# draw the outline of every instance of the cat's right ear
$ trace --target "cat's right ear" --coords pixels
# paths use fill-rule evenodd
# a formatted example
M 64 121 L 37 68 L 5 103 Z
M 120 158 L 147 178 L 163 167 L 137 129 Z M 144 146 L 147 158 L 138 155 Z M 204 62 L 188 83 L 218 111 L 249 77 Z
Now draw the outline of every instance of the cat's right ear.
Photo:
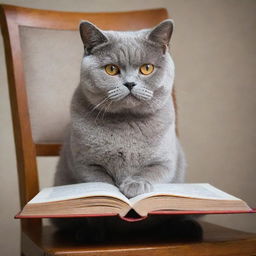
M 93 48 L 99 45 L 107 42 L 108 40 L 105 35 L 101 32 L 99 28 L 98 28 L 93 24 L 87 21 L 81 21 L 79 28 L 80 32 L 81 38 L 83 42 L 86 53 L 90 54 Z
M 173 30 L 174 24 L 173 20 L 169 19 L 166 20 L 162 21 L 160 24 L 153 28 L 148 37 L 148 39 L 162 46 L 164 50 L 164 54 L 168 46 Z

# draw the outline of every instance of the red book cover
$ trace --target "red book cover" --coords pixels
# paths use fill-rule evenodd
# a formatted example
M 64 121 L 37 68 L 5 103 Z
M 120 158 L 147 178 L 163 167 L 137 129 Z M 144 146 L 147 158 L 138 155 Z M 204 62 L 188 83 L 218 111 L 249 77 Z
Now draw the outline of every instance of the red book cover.
M 31 216 L 20 215 L 20 213 L 15 216 L 16 219 L 25 219 L 46 218 L 78 218 L 85 217 L 83 218 L 92 217 L 111 217 L 116 216 L 120 218 L 125 221 L 132 222 L 140 221 L 145 219 L 150 215 L 199 215 L 220 214 L 235 214 L 256 213 L 256 208 L 246 211 L 180 211 L 174 211 L 176 210 L 168 211 L 159 211 L 149 212 L 147 216 L 141 216 L 131 217 L 125 216 L 123 217 L 113 213 L 114 214 L 79 214 L 59 215 L 29 215 Z
M 93 183 L 85 183 L 75 184 L 46 188 L 39 192 L 23 209 L 15 218 L 19 219 L 26 218 L 59 218 L 104 217 L 116 216 L 126 221 L 139 221 L 145 219 L 149 216 L 164 215 L 197 215 L 222 214 L 256 213 L 256 209 L 252 209 L 242 200 L 220 190 L 207 183 L 192 184 L 155 184 L 153 192 L 140 195 L 131 199 L 126 198 L 119 190 L 118 188 L 110 184 L 97 182 Z M 107 204 L 108 208 L 104 209 Z M 204 206 L 208 204 L 208 208 Z M 189 206 L 185 207 L 186 203 Z M 40 210 L 40 203 L 42 208 Z

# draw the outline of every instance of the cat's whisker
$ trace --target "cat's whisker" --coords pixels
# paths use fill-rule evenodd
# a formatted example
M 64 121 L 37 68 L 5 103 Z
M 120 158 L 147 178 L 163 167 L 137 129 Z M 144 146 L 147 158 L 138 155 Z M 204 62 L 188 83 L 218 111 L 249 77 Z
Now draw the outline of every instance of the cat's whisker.
M 152 97 L 153 95 L 153 93 L 151 93 L 147 92 L 147 93 L 142 94 L 148 97 Z
M 153 96 L 153 93 L 147 92 L 137 92 L 137 94 L 142 96 L 151 97 Z
M 146 89 L 148 88 L 142 87 L 135 88 L 137 87 L 135 87 L 132 91 L 133 95 L 138 98 L 145 101 L 150 100 L 153 96 L 153 91 Z
M 116 88 L 113 89 L 108 91 L 108 96 L 111 100 L 116 101 L 118 101 L 122 99 L 130 93 L 129 91 L 125 91 L 121 89 L 116 87 Z
M 137 94 L 138 97 L 143 100 L 149 100 L 151 98 L 144 95 L 141 95 Z
M 103 104 L 107 103 L 109 101 L 107 100 L 111 100 L 109 98 L 105 98 L 107 99 L 103 102 L 102 103 L 100 106 L 101 108 L 98 107 L 99 111 L 96 116 L 95 120 L 94 120 L 97 125 L 97 120 L 99 116 L 100 118 L 100 114 L 103 113 L 104 116 L 104 112 L 105 108 L 103 108 Z
M 110 98 L 110 99 L 114 101 L 118 101 L 122 99 L 128 95 L 130 93 L 122 93 L 117 95 L 116 95 Z
M 99 103 L 95 106 L 94 107 L 92 110 L 93 111 L 103 104 L 105 101 L 109 99 L 109 97 L 104 98 L 100 103 Z
M 116 88 L 113 89 L 108 91 L 108 96 L 111 97 L 117 95 L 121 94 L 120 93 L 120 89 L 116 87 Z
M 111 104 L 114 102 L 110 100 L 109 103 L 105 108 L 105 110 L 102 116 L 102 121 L 104 118 L 104 116 L 106 112 L 108 112 L 109 109 Z
M 101 113 L 100 112 L 103 110 L 99 108 L 110 100 L 109 97 L 105 97 L 107 98 L 104 98 L 101 102 L 96 105 L 90 105 L 89 107 L 89 111 L 86 116 L 92 115 L 93 113 L 96 109 L 100 111 L 98 112 L 96 118 L 97 120 L 97 116 Z
M 101 102 L 94 106 L 93 107 L 88 113 L 88 114 L 92 114 L 94 110 L 98 109 L 99 107 L 105 103 L 108 99 L 108 97 L 104 98 Z
M 113 93 L 109 93 L 108 96 L 110 98 L 117 96 L 121 93 L 117 92 L 111 92 Z
M 116 94 L 109 97 L 111 100 L 114 100 L 120 97 L 120 94 Z
M 138 98 L 146 101 L 151 99 L 152 97 L 152 95 L 143 94 L 139 93 L 134 94 L 135 97 L 139 97 Z
M 143 87 L 144 88 L 137 88 L 136 91 L 139 92 L 149 94 L 153 94 L 153 92 L 152 91 L 147 89 Z

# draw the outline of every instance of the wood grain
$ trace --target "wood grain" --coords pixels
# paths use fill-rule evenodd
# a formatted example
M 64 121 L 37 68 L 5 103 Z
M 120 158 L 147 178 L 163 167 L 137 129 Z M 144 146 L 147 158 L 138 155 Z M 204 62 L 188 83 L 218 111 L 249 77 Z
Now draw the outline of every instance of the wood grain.
M 20 201 L 21 208 L 33 197 L 38 193 L 39 186 L 38 181 L 35 146 L 32 140 L 32 136 L 28 108 L 23 66 L 21 54 L 19 31 L 18 25 L 16 22 L 16 12 L 11 8 L 6 8 L 2 5 L 0 9 L 1 25 L 4 40 L 6 63 L 7 67 L 9 90 L 12 114 L 13 126 L 15 142 L 18 173 L 19 179 Z
M 16 23 L 22 26 L 26 26 L 31 27 L 52 29 L 67 30 L 77 30 L 79 24 L 81 20 L 88 20 L 96 24 L 102 29 L 107 30 L 134 30 L 152 27 L 168 17 L 167 10 L 162 8 L 158 9 L 146 10 L 138 11 L 120 12 L 90 13 L 68 12 L 58 11 L 42 10 L 27 8 L 20 7 L 8 5 L 2 5 L 6 12 L 12 12 L 15 16 Z
M 34 255 L 43 250 L 40 248 L 45 248 L 46 255 L 57 255 L 62 256 L 67 255 L 110 256 L 168 256 L 172 255 L 179 256 L 242 256 L 251 256 L 256 255 L 256 238 L 255 234 L 251 234 L 226 228 L 220 226 L 207 223 L 201 223 L 204 231 L 204 236 L 202 240 L 189 241 L 185 239 L 173 240 L 168 238 L 160 239 L 152 234 L 151 238 L 146 238 L 137 236 L 128 238 L 125 240 L 121 238 L 101 243 L 92 243 L 86 242 L 80 243 L 76 242 L 66 234 L 56 232 L 52 227 L 43 227 L 43 229 L 37 230 L 24 230 L 22 237 L 22 246 L 29 248 L 33 248 Z

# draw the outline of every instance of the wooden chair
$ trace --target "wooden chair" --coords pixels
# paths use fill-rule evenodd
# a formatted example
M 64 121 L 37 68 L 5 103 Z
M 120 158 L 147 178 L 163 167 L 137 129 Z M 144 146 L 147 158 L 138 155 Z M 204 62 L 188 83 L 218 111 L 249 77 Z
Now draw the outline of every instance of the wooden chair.
M 103 29 L 124 30 L 134 30 L 153 26 L 168 17 L 167 10 L 161 9 L 115 13 L 78 13 L 38 10 L 6 5 L 1 5 L 1 25 L 4 41 L 13 121 L 19 181 L 20 204 L 22 208 L 39 190 L 39 185 L 37 169 L 37 156 L 57 156 L 60 148 L 60 143 L 63 133 L 63 128 L 68 121 L 68 107 L 72 92 L 76 85 L 73 80 L 78 80 L 78 75 L 68 70 L 74 68 L 79 70 L 80 63 L 72 60 L 73 51 L 76 51 L 76 57 L 82 55 L 82 47 L 77 30 L 80 20 L 89 20 Z M 97 255 L 108 256 L 121 255 L 162 255 L 191 255 L 256 255 L 256 235 L 233 230 L 211 224 L 203 223 L 204 235 L 203 240 L 191 242 L 179 241 L 168 241 L 137 238 L 123 241 L 121 240 L 103 244 L 77 244 L 65 235 L 54 231 L 54 227 L 42 225 L 39 220 L 23 220 L 21 224 L 21 247 L 22 255 L 86 255 L 90 256 Z M 38 48 L 40 53 L 48 55 L 45 66 L 45 59 L 38 59 Z M 63 51 L 61 56 L 57 58 L 54 54 L 59 49 Z M 57 81 L 52 78 L 53 73 L 60 76 Z M 70 88 L 65 87 L 71 75 Z M 37 76 L 37 72 L 44 70 L 45 74 Z M 61 38 L 57 40 L 56 33 L 62 33 Z M 35 59 L 30 60 L 31 55 L 36 54 Z M 60 112 L 63 107 L 65 114 Z M 44 44 L 41 39 L 47 39 Z M 81 50 L 75 50 L 76 45 Z M 54 96 L 58 100 L 51 100 Z M 56 40 L 51 44 L 51 39 Z M 67 45 L 63 49 L 61 45 Z M 31 34 L 33 39 L 28 38 Z

